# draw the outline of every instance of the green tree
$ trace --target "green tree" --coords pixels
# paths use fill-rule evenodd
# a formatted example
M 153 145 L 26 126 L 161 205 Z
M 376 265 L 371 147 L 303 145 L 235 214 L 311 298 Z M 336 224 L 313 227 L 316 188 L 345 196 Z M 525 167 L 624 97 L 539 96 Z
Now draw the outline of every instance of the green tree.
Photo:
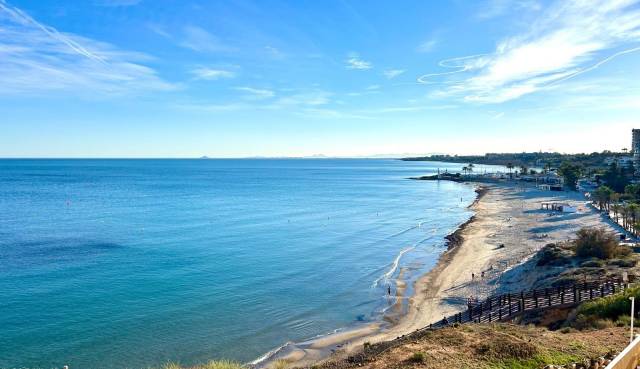
M 628 170 L 624 168 L 619 166 L 614 162 L 605 171 L 602 176 L 602 180 L 612 189 L 617 192 L 623 192 L 628 184 L 629 185 L 632 174 Z
M 610 203 L 612 195 L 614 194 L 614 191 L 606 185 L 602 185 L 595 190 L 592 194 L 593 199 L 597 202 L 599 209 L 602 211 L 608 208 L 608 204 Z
M 512 178 L 512 170 L 514 167 L 513 163 L 509 162 L 506 166 L 509 171 L 509 174 L 511 180 Z
M 576 165 L 566 161 L 561 164 L 557 172 L 563 177 L 566 186 L 573 190 L 577 189 L 576 188 L 577 182 L 582 172 L 582 168 L 580 165 Z

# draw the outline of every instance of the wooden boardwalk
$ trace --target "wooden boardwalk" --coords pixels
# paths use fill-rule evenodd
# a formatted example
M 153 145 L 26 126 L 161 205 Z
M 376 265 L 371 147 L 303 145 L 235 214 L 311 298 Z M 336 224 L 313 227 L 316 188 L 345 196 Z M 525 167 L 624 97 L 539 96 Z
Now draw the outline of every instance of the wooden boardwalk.
M 506 321 L 510 320 L 525 312 L 550 308 L 576 305 L 582 302 L 620 292 L 627 288 L 628 284 L 619 279 L 605 279 L 593 281 L 570 284 L 558 287 L 543 288 L 517 294 L 505 294 L 493 296 L 479 303 L 471 303 L 466 311 L 455 314 L 428 326 L 423 329 L 438 328 L 455 323 L 480 323 Z

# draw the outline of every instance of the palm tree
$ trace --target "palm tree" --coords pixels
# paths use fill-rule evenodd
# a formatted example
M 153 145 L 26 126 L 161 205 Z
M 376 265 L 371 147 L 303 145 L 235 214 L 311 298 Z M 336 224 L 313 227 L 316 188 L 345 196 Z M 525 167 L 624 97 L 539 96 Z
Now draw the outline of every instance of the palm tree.
M 476 166 L 472 163 L 469 163 L 467 166 L 467 170 L 469 175 L 470 175 L 472 171 L 473 173 L 473 168 Z
M 464 166 L 462 169 L 462 171 L 466 174 L 469 169 L 467 166 Z
M 512 170 L 514 167 L 514 166 L 510 161 L 506 166 L 509 171 L 510 179 L 512 179 Z
M 620 204 L 616 203 L 614 203 L 611 208 L 613 211 L 614 217 L 616 224 L 619 222 L 619 215 L 622 209 L 622 207 Z
M 628 222 L 628 224 L 629 228 L 633 228 L 633 225 L 635 225 L 637 221 L 640 210 L 640 208 L 638 204 L 632 203 L 629 206 L 629 210 L 630 222 Z
M 633 233 L 635 236 L 639 236 L 637 235 L 640 234 L 640 222 L 636 223 L 634 223 L 632 227 L 633 229 Z
M 520 172 L 522 175 L 526 175 L 528 173 L 528 169 L 525 165 L 521 165 L 520 168 Z

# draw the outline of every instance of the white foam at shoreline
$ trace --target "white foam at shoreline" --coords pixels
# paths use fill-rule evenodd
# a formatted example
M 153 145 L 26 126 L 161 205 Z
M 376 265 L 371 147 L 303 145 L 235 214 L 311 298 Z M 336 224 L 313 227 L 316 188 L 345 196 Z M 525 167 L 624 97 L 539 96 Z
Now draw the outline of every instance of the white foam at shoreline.
M 411 246 L 400 251 L 400 252 L 395 259 L 392 264 L 392 266 L 389 271 L 388 271 L 380 277 L 374 281 L 373 285 L 372 283 L 372 288 L 379 286 L 380 282 L 383 281 L 387 282 L 395 272 L 398 268 L 401 257 L 406 253 L 416 248 L 414 247 L 416 246 Z

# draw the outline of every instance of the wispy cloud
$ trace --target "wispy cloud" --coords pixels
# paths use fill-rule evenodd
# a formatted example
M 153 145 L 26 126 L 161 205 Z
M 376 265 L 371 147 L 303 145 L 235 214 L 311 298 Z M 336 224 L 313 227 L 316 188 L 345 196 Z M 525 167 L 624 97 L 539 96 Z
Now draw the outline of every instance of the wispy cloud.
M 421 43 L 415 50 L 421 53 L 428 53 L 434 50 L 436 46 L 437 46 L 439 42 L 437 38 L 435 37 L 431 37 L 431 38 Z
M 397 77 L 406 72 L 404 71 L 406 70 L 398 69 L 390 69 L 392 70 L 387 70 L 383 72 L 384 76 L 389 79 L 392 79 Z
M 236 77 L 236 72 L 228 70 L 222 69 L 216 69 L 204 67 L 200 67 L 192 70 L 190 72 L 194 77 L 195 79 L 202 80 L 211 80 L 228 79 Z
M 420 77 L 417 82 L 425 84 L 440 84 L 444 87 L 436 93 L 442 96 L 461 96 L 467 101 L 485 103 L 498 103 L 518 98 L 572 78 L 597 68 L 616 57 L 640 50 L 634 43 L 640 41 L 640 10 L 632 6 L 638 0 L 600 1 L 575 0 L 558 2 L 541 15 L 540 19 L 532 24 L 528 32 L 508 38 L 499 43 L 494 53 L 449 59 L 440 62 L 440 66 L 451 70 L 444 72 L 427 74 Z
M 530 0 L 489 0 L 481 6 L 481 11 L 476 15 L 480 19 L 490 19 L 506 15 L 510 12 L 516 12 L 520 13 L 537 11 L 541 9 L 541 5 L 538 1 Z
M 126 93 L 147 90 L 173 90 L 176 86 L 161 79 L 153 69 L 141 63 L 152 58 L 140 53 L 122 51 L 109 44 L 63 32 L 39 22 L 18 8 L 10 6 L 6 1 L 0 0 L 0 93 L 11 94 L 54 90 L 89 91 L 100 93 Z
M 180 46 L 202 53 L 230 52 L 235 51 L 235 48 L 225 44 L 216 36 L 201 27 L 195 26 L 185 26 L 182 31 L 182 39 L 179 43 Z
M 243 92 L 247 94 L 245 97 L 249 99 L 256 100 L 261 100 L 271 98 L 275 96 L 275 92 L 271 90 L 265 89 L 261 89 L 249 87 L 236 87 L 235 90 Z
M 351 53 L 346 61 L 346 68 L 348 69 L 361 70 L 367 70 L 373 68 L 373 64 L 369 62 L 361 59 L 358 54 L 354 53 Z
M 283 97 L 279 99 L 275 102 L 274 107 L 301 106 L 317 106 L 326 105 L 330 103 L 330 98 L 332 94 L 326 91 L 318 90 L 309 91 L 292 94 L 288 96 Z

